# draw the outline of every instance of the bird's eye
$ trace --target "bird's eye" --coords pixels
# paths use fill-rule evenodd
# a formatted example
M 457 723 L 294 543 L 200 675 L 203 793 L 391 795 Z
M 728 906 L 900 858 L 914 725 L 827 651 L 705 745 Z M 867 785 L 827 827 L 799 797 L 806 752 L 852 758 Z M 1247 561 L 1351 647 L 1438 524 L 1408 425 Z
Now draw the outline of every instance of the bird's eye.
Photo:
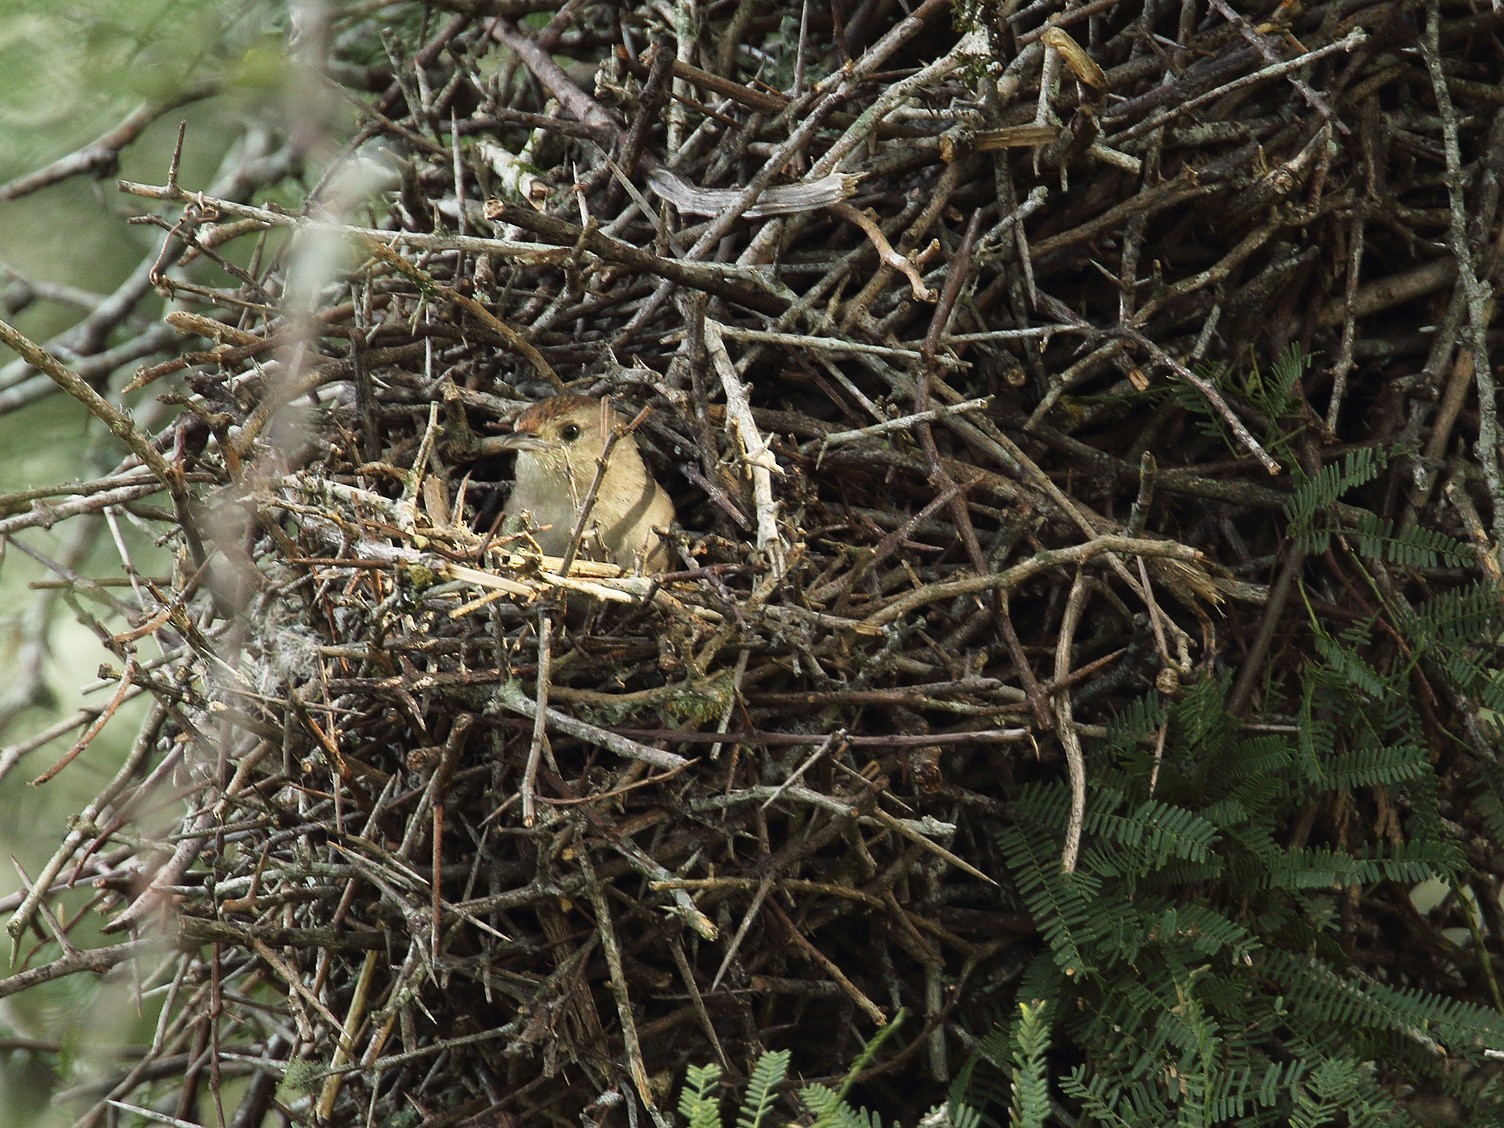
M 571 443 L 575 441 L 580 437 L 581 429 L 577 424 L 569 423 L 562 427 L 560 433 L 562 440 L 567 443 Z

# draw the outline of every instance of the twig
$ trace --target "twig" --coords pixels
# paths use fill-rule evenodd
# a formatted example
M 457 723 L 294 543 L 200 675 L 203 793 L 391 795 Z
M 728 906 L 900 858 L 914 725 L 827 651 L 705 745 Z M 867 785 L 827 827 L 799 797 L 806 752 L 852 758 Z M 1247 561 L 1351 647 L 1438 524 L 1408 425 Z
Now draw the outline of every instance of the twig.
M 1101 555 L 1139 555 L 1191 562 L 1197 560 L 1201 554 L 1189 547 L 1171 542 L 1106 535 L 1066 548 L 1041 551 L 1031 558 L 1003 571 L 929 584 L 892 600 L 865 620 L 867 627 L 879 628 L 904 618 L 925 604 L 988 591 L 1010 589 L 1045 571 L 1067 565 L 1078 565 Z
M 1074 721 L 1069 691 L 1062 688 L 1053 695 L 1052 702 L 1057 723 L 1056 728 L 1067 761 L 1071 798 L 1070 814 L 1061 855 L 1061 870 L 1067 874 L 1075 871 L 1084 825 L 1086 798 L 1086 780 L 1084 755 Z M 1078 571 L 1072 585 L 1060 626 L 1055 652 L 1054 680 L 1063 687 L 1068 680 L 1071 667 L 1075 632 L 1086 602 L 1087 592 L 1087 579 L 1084 571 Z
M 596 928 L 606 959 L 611 990 L 616 1004 L 631 1075 L 639 1098 L 649 1111 L 656 1107 L 644 1062 L 620 948 L 611 922 L 612 916 L 588 852 L 580 851 L 579 864 L 586 881 L 585 890 L 593 908 Z
M 41 966 L 0 979 L 0 998 L 6 998 L 41 984 L 51 982 L 81 972 L 103 975 L 122 963 L 159 949 L 159 941 L 147 938 L 122 941 L 95 948 L 76 949 L 68 955 Z
M 1478 279 L 1467 234 L 1469 212 L 1458 135 L 1457 115 L 1447 86 L 1440 53 L 1439 37 L 1440 17 L 1438 0 L 1428 0 L 1426 26 L 1419 46 L 1427 67 L 1441 122 L 1450 213 L 1447 237 L 1468 308 L 1468 346 L 1473 360 L 1473 377 L 1478 390 L 1478 462 L 1490 496 L 1495 544 L 1504 544 L 1504 478 L 1500 470 L 1496 387 L 1486 339 L 1493 304 L 1490 290 Z
M 497 317 L 487 308 L 475 299 L 439 282 L 397 253 L 386 240 L 366 235 L 361 241 L 367 251 L 396 269 L 426 293 L 433 293 L 463 309 L 503 338 L 531 364 L 536 371 L 558 391 L 565 391 L 565 384 L 542 355 L 523 335 Z
M 910 258 L 896 252 L 882 232 L 869 216 L 848 204 L 842 203 L 832 203 L 827 206 L 830 211 L 856 225 L 864 232 L 875 249 L 881 262 L 898 271 L 908 280 L 914 297 L 922 302 L 934 302 L 938 296 L 925 283 Z
M 910 428 L 921 422 L 930 422 L 952 415 L 976 411 L 984 411 L 992 404 L 992 397 L 988 396 L 897 417 L 864 427 L 830 433 L 817 440 L 802 445 L 801 450 L 807 452 L 818 451 L 816 466 L 827 448 Z
M 561 731 L 604 748 L 627 759 L 637 760 L 657 767 L 670 769 L 686 766 L 689 761 L 674 753 L 649 747 L 605 729 L 576 719 L 549 707 L 545 714 L 549 723 Z M 500 705 L 532 720 L 539 712 L 536 703 L 526 697 L 515 683 L 507 682 L 498 687 L 496 699 Z
M 547 739 L 546 724 L 548 713 L 549 692 L 551 687 L 553 614 L 549 609 L 541 608 L 538 614 L 538 628 L 536 690 L 536 708 L 528 755 L 521 785 L 523 826 L 532 827 L 536 821 L 536 781 L 544 746 Z
M 851 981 L 838 965 L 803 936 L 799 928 L 775 901 L 768 901 L 767 905 L 770 911 L 781 923 L 787 935 L 798 949 L 815 962 L 837 983 L 856 1006 L 876 1025 L 883 1026 L 889 1021 L 886 1013 Z
M 704 322 L 704 333 L 707 351 L 726 395 L 728 423 L 734 424 L 741 460 L 752 482 L 757 522 L 757 548 L 766 555 L 774 577 L 781 576 L 787 567 L 788 554 L 778 522 L 778 509 L 772 493 L 772 476 L 783 473 L 766 440 L 761 434 L 753 417 L 746 390 L 726 350 L 719 323 L 707 317 Z
M 1139 122 L 1108 138 L 1116 146 L 1160 127 L 1180 116 L 1241 88 L 1274 78 L 1282 77 L 1330 54 L 1352 51 L 1367 41 L 1368 34 L 1359 26 L 1340 39 L 1287 60 L 1271 64 L 1259 70 L 1218 86 L 1200 95 L 1180 102 L 1175 108 Z
M 1261 464 L 1270 475 L 1282 473 L 1280 465 L 1265 451 L 1215 387 L 1207 380 L 1180 363 L 1136 329 L 1124 329 L 1125 334 L 1150 353 L 1158 363 L 1167 368 L 1182 380 L 1196 388 L 1225 422 L 1238 440 Z
M 39 347 L 5 321 L 0 320 L 0 341 L 78 401 L 136 456 L 183 505 L 186 520 L 186 500 L 180 475 L 165 460 L 127 414 L 118 409 L 75 373 Z
M 159 701 L 154 702 L 134 744 L 118 771 L 98 796 L 83 808 L 63 842 L 40 871 L 31 890 L 6 923 L 6 930 L 15 945 L 29 925 L 43 897 L 63 868 L 93 831 L 101 815 L 127 785 L 135 779 L 155 745 L 156 736 L 167 717 L 167 707 Z M 0 994 L 4 994 L 4 985 L 8 981 L 0 981 Z
M 1260 32 L 1253 27 L 1243 15 L 1230 8 L 1224 0 L 1209 0 L 1211 7 L 1237 28 L 1245 40 L 1250 43 L 1269 64 L 1277 65 L 1282 62 Z M 1349 132 L 1348 128 L 1333 111 L 1328 103 L 1300 77 L 1290 77 L 1290 83 L 1323 119 L 1345 134 Z
M 106 174 L 112 172 L 121 154 L 152 124 L 164 115 L 187 104 L 212 96 L 218 87 L 197 84 L 164 101 L 143 103 L 131 111 L 115 125 L 92 141 L 44 167 L 0 185 L 0 201 L 13 200 L 76 176 Z

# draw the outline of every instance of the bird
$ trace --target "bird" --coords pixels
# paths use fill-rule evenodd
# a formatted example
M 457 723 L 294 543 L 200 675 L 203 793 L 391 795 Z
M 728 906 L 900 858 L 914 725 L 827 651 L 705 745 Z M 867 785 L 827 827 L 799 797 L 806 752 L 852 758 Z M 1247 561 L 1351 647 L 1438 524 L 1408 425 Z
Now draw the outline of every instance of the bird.
M 578 553 L 582 558 L 606 561 L 650 573 L 661 573 L 669 567 L 669 554 L 662 535 L 675 518 L 674 502 L 646 467 L 633 434 L 625 431 L 622 418 L 601 399 L 566 392 L 538 401 L 518 414 L 511 434 L 500 437 L 502 448 L 516 452 L 515 484 L 503 508 L 504 517 L 531 518 L 534 540 L 545 555 L 564 556 L 599 469 L 611 434 L 620 434 L 606 456 L 606 467 L 581 536 Z

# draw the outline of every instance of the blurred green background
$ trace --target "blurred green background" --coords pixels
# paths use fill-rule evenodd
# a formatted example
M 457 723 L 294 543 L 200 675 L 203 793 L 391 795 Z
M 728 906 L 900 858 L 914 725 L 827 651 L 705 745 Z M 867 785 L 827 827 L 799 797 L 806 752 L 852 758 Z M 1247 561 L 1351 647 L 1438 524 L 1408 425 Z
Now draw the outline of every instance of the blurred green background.
M 46 342 L 81 318 L 81 310 L 50 300 L 20 302 L 23 283 L 64 284 L 103 298 L 161 244 L 160 230 L 125 223 L 140 204 L 116 192 L 115 178 L 163 182 L 180 122 L 188 123 L 180 182 L 204 184 L 249 121 L 274 114 L 282 81 L 289 19 L 286 5 L 238 0 L 73 0 L 8 0 L 0 11 L 0 185 L 7 185 L 67 155 L 119 123 L 139 105 L 176 101 L 186 91 L 208 91 L 159 116 L 123 154 L 118 167 L 95 178 L 75 176 L 0 202 L 0 289 L 6 296 L 2 316 L 35 341 Z M 87 1084 L 103 1066 L 152 1039 L 163 989 L 120 970 L 103 978 L 77 974 L 39 991 L 0 1000 L 0 1125 L 72 1124 L 77 1110 L 50 1103 L 52 1093 Z M 114 775 L 142 713 L 128 705 L 74 763 L 44 786 L 30 783 L 70 747 L 77 729 L 30 753 L 0 781 L 0 896 L 14 895 L 50 858 L 68 830 L 68 819 Z M 72 399 L 57 393 L 0 415 L 0 494 L 99 475 L 121 459 L 123 451 Z M 100 664 L 114 659 L 59 600 L 48 635 L 45 700 L 12 716 L 0 733 L 0 748 L 8 749 L 87 703 L 97 707 L 109 700 L 113 688 L 96 677 Z M 29 585 L 47 575 L 43 567 L 11 544 L 0 562 L 0 691 L 14 685 L 21 671 L 23 626 L 42 596 Z M 6 946 L 0 976 L 43 964 L 60 954 L 50 935 L 31 933 Z M 133 561 L 147 574 L 163 574 L 169 562 L 147 537 L 121 523 Z M 27 530 L 18 539 L 37 552 L 59 559 L 79 522 L 65 522 L 53 531 Z M 86 558 L 82 571 L 97 578 L 120 574 L 119 554 L 106 534 Z M 95 891 L 80 887 L 69 906 L 74 913 L 91 901 Z M 160 390 L 151 389 L 130 406 L 147 410 Z M 126 624 L 101 616 L 106 628 L 120 631 Z M 161 302 L 153 297 L 146 312 L 160 314 Z M 15 359 L 0 348 L 0 367 Z M 150 958 L 134 974 L 149 975 Z

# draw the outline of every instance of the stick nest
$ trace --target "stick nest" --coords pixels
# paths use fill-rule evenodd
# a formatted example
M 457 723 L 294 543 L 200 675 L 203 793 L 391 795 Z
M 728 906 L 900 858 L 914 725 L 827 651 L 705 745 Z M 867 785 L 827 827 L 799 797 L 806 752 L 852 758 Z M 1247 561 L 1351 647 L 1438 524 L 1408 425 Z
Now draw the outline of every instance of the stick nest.
M 80 821 L 61 858 L 120 895 L 111 935 L 173 938 L 154 979 L 179 999 L 148 1055 L 92 1095 L 146 1103 L 162 1084 L 154 1065 L 188 1054 L 184 1101 L 206 1081 L 200 1018 L 214 1005 L 216 1068 L 252 1077 L 247 1097 L 336 1123 L 626 1123 L 613 1101 L 669 1107 L 686 1065 L 720 1062 L 734 1080 L 768 1047 L 790 1047 L 803 1076 L 832 1078 L 901 1006 L 928 1032 L 864 1076 L 874 1101 L 909 1114 L 939 1099 L 967 1041 L 1006 1008 L 1035 935 L 995 844 L 1017 784 L 1070 778 L 1060 864 L 1076 864 L 1092 741 L 1131 702 L 1265 665 L 1293 608 L 1271 593 L 1291 489 L 1341 452 L 1373 447 L 1395 458 L 1356 503 L 1467 540 L 1469 506 L 1440 507 L 1437 470 L 1493 413 L 1453 413 L 1432 448 L 1428 401 L 1470 356 L 1441 346 L 1498 260 L 1494 230 L 1498 16 L 1451 4 L 1436 43 L 1398 5 L 1286 7 L 1246 19 L 1227 8 L 1033 5 L 1009 21 L 928 1 L 907 18 L 890 3 L 859 4 L 837 28 L 821 8 L 720 6 L 675 41 L 655 8 L 568 7 L 546 23 L 444 14 L 348 80 L 377 90 L 359 135 L 297 209 L 252 206 L 235 192 L 127 184 L 171 225 L 158 276 L 179 301 L 169 323 L 202 341 L 137 380 L 181 380 L 181 416 L 156 442 L 187 500 L 166 513 L 178 564 L 120 653 L 154 702 L 127 767 Z M 493 525 L 511 468 L 489 441 L 529 401 L 568 387 L 646 414 L 635 437 L 680 508 L 672 572 L 654 577 L 539 557 L 524 534 Z M 259 235 L 250 269 L 177 270 Z M 1461 583 L 1466 569 L 1395 570 L 1400 589 Z M 1350 597 L 1328 576 L 1309 595 L 1324 615 Z M 1458 214 L 1457 183 L 1476 191 L 1488 214 Z M 181 822 L 164 824 L 163 789 L 188 805 Z

